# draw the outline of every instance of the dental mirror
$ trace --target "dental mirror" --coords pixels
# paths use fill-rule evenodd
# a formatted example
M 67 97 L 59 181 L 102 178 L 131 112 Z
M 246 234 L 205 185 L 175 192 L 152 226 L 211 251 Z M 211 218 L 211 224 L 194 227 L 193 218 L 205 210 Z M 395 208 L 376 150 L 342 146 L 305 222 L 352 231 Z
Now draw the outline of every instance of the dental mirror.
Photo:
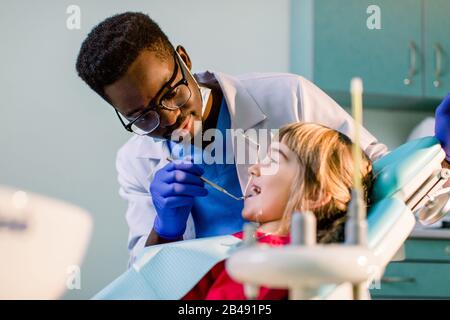
M 432 198 L 421 208 L 417 210 L 415 215 L 419 222 L 423 225 L 429 225 L 433 224 L 437 222 L 447 215 L 450 211 L 450 193 L 446 192 L 438 195 Z

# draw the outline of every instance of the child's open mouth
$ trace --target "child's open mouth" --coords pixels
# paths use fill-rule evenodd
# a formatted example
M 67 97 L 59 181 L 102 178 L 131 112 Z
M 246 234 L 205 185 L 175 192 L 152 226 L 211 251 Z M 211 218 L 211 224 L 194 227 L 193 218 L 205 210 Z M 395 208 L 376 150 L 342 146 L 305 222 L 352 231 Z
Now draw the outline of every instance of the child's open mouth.
M 261 188 L 258 186 L 254 184 L 252 184 L 248 190 L 247 194 L 244 196 L 247 198 L 255 197 L 261 193 Z

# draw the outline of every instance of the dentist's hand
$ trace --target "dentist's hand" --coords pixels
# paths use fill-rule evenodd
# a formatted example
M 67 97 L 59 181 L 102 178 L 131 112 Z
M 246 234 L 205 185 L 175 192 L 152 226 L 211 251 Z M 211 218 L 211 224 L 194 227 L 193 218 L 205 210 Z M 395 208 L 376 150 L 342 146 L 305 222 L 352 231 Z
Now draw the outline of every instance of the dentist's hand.
M 450 163 L 450 92 L 437 108 L 435 112 L 435 134 L 436 138 L 440 141 L 441 145 L 444 150 L 446 154 L 446 160 Z
M 153 180 L 150 185 L 150 192 L 157 214 L 153 229 L 160 236 L 167 239 L 178 239 L 184 234 L 188 217 L 194 202 L 195 197 L 202 197 L 208 194 L 203 181 L 199 178 L 204 172 L 202 168 L 190 162 L 171 162 L 156 172 Z

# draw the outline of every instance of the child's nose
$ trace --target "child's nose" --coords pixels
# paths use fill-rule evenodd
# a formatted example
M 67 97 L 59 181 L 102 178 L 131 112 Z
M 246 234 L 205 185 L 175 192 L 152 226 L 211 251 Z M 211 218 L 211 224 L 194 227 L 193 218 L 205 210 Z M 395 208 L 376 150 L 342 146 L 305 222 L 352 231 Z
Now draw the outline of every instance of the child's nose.
M 251 166 L 250 166 L 248 170 L 248 173 L 251 177 L 252 175 L 255 176 L 260 176 L 260 164 L 255 164 Z

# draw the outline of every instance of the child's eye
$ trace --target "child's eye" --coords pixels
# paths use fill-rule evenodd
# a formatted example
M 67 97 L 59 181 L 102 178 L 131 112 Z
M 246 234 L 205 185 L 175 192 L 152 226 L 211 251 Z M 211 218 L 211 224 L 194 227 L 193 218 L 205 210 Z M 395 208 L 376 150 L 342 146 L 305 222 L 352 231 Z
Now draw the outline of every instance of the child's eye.
M 278 159 L 277 158 L 272 156 L 273 155 L 267 155 L 261 162 L 261 164 L 265 164 L 267 165 L 273 163 L 278 163 Z
M 263 165 L 267 165 L 271 163 L 272 162 L 270 157 L 268 156 L 265 157 L 259 162 Z
M 274 163 L 278 163 L 280 159 L 279 160 L 280 156 L 279 153 L 275 152 L 277 153 L 269 153 L 270 161 Z

